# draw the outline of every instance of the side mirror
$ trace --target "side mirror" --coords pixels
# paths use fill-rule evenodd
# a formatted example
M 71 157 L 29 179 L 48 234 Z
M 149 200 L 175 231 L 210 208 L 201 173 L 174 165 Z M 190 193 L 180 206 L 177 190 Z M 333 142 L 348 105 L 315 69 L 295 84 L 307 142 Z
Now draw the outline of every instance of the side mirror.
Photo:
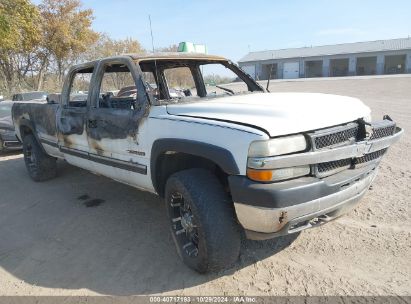
M 183 90 L 183 92 L 186 97 L 191 96 L 192 96 L 191 90 L 190 89 L 187 89 Z
M 49 94 L 46 99 L 48 104 L 56 104 L 60 103 L 61 94 Z

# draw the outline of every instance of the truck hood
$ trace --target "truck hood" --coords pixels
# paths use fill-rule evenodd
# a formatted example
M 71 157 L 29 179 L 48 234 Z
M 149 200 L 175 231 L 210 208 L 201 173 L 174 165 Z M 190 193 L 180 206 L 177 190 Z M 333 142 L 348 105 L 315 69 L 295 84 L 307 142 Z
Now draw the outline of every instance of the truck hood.
M 219 120 L 253 126 L 265 130 L 271 137 L 290 134 L 319 129 L 353 121 L 359 118 L 370 116 L 370 109 L 366 106 L 358 99 L 350 97 L 335 95 L 315 93 L 255 93 L 250 94 L 210 99 L 198 102 L 167 105 L 167 112 L 172 115 L 196 117 L 201 118 Z

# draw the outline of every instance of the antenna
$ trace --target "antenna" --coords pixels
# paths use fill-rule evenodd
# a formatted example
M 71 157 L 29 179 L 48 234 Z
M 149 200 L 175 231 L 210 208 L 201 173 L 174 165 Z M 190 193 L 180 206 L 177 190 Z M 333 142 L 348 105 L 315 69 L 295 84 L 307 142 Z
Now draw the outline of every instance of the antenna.
M 152 49 L 153 54 L 155 50 L 154 47 L 154 41 L 152 27 L 151 17 L 149 14 L 148 19 L 149 17 L 150 32 L 151 35 Z
M 152 28 L 151 16 L 149 14 L 148 18 L 149 16 L 150 33 L 151 35 L 152 49 L 153 55 L 155 51 L 154 44 L 154 40 Z M 157 64 L 156 59 L 154 59 L 155 71 L 155 76 L 159 90 L 160 90 L 159 83 L 160 83 L 159 80 L 158 75 Z

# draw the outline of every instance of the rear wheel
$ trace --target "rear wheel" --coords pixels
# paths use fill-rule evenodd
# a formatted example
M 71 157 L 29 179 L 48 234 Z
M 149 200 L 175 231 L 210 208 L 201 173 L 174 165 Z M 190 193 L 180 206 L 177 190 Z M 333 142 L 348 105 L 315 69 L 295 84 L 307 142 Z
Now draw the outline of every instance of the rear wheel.
M 228 267 L 236 261 L 239 255 L 241 239 L 240 230 L 235 218 L 233 205 L 217 178 L 207 170 L 201 169 L 190 169 L 175 173 L 167 180 L 165 200 L 170 222 L 172 235 L 177 250 L 184 263 L 191 268 L 201 273 L 220 270 Z
M 39 144 L 34 136 L 30 134 L 31 135 L 26 135 L 23 139 L 23 151 L 26 167 L 31 178 L 35 181 L 43 181 L 51 179 L 56 176 L 57 172 L 56 158 L 50 156 L 45 153 L 42 148 Z

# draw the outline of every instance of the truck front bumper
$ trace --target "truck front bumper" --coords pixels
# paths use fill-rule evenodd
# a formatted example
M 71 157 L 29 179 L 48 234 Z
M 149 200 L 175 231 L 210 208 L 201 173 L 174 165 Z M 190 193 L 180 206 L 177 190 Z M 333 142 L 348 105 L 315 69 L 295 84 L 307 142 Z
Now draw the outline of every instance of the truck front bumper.
M 248 158 L 248 168 L 271 170 L 300 166 L 311 166 L 312 176 L 308 176 L 280 182 L 267 183 L 255 182 L 244 176 L 229 176 L 229 184 L 238 220 L 245 230 L 249 239 L 266 239 L 293 233 L 325 223 L 345 213 L 357 204 L 375 178 L 378 165 L 389 146 L 399 140 L 404 132 L 386 115 L 383 120 L 369 124 L 362 121 L 313 132 L 307 134 L 311 144 L 311 151 L 268 157 L 256 157 Z M 320 164 L 325 165 L 321 171 L 319 169 Z
M 243 176 L 230 176 L 229 181 L 238 220 L 245 230 L 247 238 L 259 240 L 268 239 L 293 233 L 326 223 L 346 213 L 357 204 L 371 184 L 377 173 L 377 164 L 375 163 L 360 169 L 348 170 L 323 179 L 309 177 L 277 183 L 267 184 L 256 183 Z

